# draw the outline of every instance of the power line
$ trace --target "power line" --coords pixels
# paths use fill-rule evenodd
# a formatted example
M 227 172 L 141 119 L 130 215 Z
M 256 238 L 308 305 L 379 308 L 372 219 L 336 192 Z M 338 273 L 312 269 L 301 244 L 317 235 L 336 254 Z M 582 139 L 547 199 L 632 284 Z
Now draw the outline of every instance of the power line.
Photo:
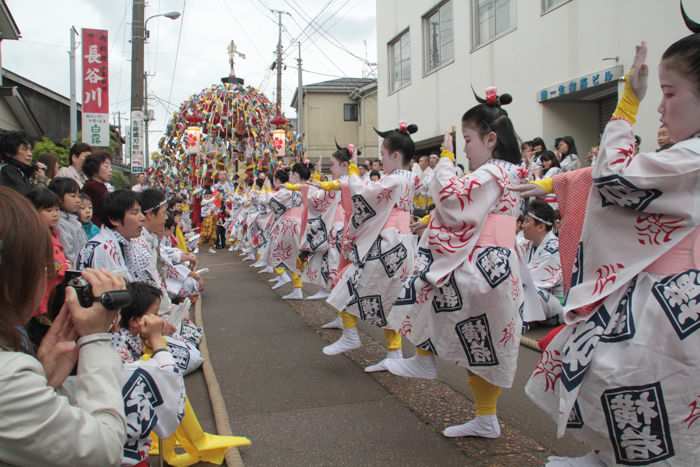
M 168 101 L 172 100 L 172 95 L 174 87 L 175 82 L 175 78 L 178 60 L 181 43 L 183 26 L 185 17 L 186 1 L 187 0 L 183 0 L 183 6 L 180 21 L 176 51 L 174 63 Z
M 313 18 L 309 21 L 308 21 L 306 26 L 302 28 L 297 22 L 296 24 L 301 30 L 299 34 L 295 38 L 290 41 L 290 43 L 285 50 L 284 53 L 286 55 L 288 54 L 292 46 L 305 34 L 307 29 L 311 26 L 312 22 L 316 20 L 335 0 L 329 0 Z M 294 6 L 290 5 L 300 16 L 304 19 L 303 17 Z M 307 33 L 307 38 L 311 37 Z

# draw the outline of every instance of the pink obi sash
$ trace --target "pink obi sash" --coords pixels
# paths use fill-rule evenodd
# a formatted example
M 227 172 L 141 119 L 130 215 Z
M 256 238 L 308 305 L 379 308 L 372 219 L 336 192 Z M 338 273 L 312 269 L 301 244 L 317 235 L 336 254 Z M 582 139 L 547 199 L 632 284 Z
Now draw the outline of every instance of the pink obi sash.
M 515 245 L 516 229 L 516 218 L 512 216 L 493 214 L 489 214 L 480 233 L 476 246 L 496 246 L 504 248 L 513 249 Z
M 410 214 L 406 211 L 397 208 L 393 208 L 387 221 L 384 226 L 382 230 L 393 228 L 397 229 L 399 233 L 403 234 L 407 234 L 411 233 L 410 228 Z
M 651 273 L 665 276 L 679 273 L 689 269 L 698 268 L 700 265 L 700 228 L 696 228 L 675 246 L 646 268 L 645 271 Z

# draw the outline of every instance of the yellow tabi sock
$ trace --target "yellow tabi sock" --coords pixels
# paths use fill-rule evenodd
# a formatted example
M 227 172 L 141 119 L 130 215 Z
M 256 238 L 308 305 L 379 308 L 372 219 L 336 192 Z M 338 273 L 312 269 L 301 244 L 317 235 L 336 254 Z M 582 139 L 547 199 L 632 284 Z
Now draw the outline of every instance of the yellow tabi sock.
M 303 287 L 303 283 L 302 279 L 300 275 L 294 272 L 291 272 L 291 276 L 293 288 L 300 289 Z
M 402 343 L 400 334 L 396 331 L 391 329 L 386 329 L 385 327 L 384 331 L 384 335 L 386 343 L 386 347 L 388 351 L 393 351 L 401 349 L 401 343 Z
M 433 354 L 432 352 L 420 348 L 416 348 L 416 355 L 423 356 L 432 356 Z
M 354 328 L 357 326 L 358 318 L 355 316 L 345 311 L 341 311 L 340 313 L 341 321 L 342 319 L 342 324 L 344 329 L 349 329 Z
M 479 376 L 473 374 L 469 376 L 468 381 L 474 395 L 475 401 L 476 416 L 497 415 L 497 402 L 502 392 L 501 388 L 488 382 Z
M 286 272 L 285 268 L 281 267 L 278 267 L 274 269 L 275 274 L 279 276 L 281 276 Z

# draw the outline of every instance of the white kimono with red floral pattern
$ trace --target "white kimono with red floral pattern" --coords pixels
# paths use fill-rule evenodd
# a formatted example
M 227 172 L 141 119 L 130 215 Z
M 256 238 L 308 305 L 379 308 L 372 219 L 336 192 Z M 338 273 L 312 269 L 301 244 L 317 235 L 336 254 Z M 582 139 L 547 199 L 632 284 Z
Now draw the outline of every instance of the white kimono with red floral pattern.
M 700 186 L 700 136 L 685 140 L 664 151 L 634 155 L 634 135 L 630 124 L 622 120 L 613 120 L 606 126 L 596 164 L 593 168 L 593 187 L 590 192 L 581 242 L 577 251 L 572 276 L 572 287 L 565 301 L 565 314 L 568 326 L 554 338 L 542 356 L 526 387 L 526 391 L 532 400 L 556 420 L 559 437 L 567 430 L 597 450 L 608 465 L 696 465 L 700 456 L 700 266 L 700 251 L 698 190 Z
M 340 311 L 345 311 L 381 327 L 385 327 L 395 299 L 399 294 L 402 282 L 413 268 L 415 241 L 412 233 L 401 233 L 396 227 L 387 226 L 387 222 L 395 209 L 406 215 L 411 215 L 414 183 L 410 170 L 397 170 L 384 176 L 377 182 L 366 182 L 356 175 L 350 175 L 344 188 L 352 200 L 352 216 L 349 223 L 346 244 L 351 249 L 348 253 L 352 263 L 345 270 L 329 296 L 327 302 Z
M 310 283 L 318 285 L 329 290 L 332 286 L 335 272 L 331 272 L 329 265 L 329 251 L 335 247 L 334 241 L 337 236 L 335 230 L 336 212 L 341 200 L 341 192 L 327 191 L 311 186 L 308 193 L 308 218 L 305 236 L 301 249 L 307 256 L 306 264 L 302 276 L 305 283 Z
M 270 199 L 268 205 L 272 214 L 265 229 L 266 234 L 270 239 L 263 257 L 266 263 L 273 267 L 284 267 L 292 271 L 289 265 L 296 267 L 296 259 L 298 252 L 301 219 L 298 210 L 293 210 L 301 205 L 301 193 L 291 191 L 283 186 L 274 193 Z
M 419 241 L 415 270 L 405 282 L 401 293 L 395 304 L 390 323 L 419 348 L 433 352 L 439 358 L 455 362 L 495 385 L 506 388 L 511 387 L 516 371 L 521 329 L 520 309 L 524 301 L 521 281 L 519 277 L 520 265 L 515 249 L 515 218 L 518 214 L 521 200 L 518 194 L 509 190 L 507 186 L 520 181 L 518 166 L 504 161 L 490 160 L 468 176 L 456 177 L 453 162 L 443 156 L 435 168 L 430 191 L 435 204 L 430 223 Z M 480 241 L 480 235 L 490 213 L 508 217 L 512 224 L 512 245 L 491 245 L 488 240 Z

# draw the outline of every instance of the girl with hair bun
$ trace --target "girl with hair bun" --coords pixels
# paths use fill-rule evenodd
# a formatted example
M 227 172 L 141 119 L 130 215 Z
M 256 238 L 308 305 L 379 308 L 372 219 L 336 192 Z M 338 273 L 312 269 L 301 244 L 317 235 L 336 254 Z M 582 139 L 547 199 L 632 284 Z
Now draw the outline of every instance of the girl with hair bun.
M 551 340 L 525 388 L 529 397 L 556 421 L 558 437 L 569 431 L 596 451 L 580 459 L 552 458 L 547 466 L 663 465 L 668 466 L 695 466 L 700 455 L 700 354 L 700 226 L 700 205 L 697 200 L 700 177 L 700 25 L 681 13 L 693 33 L 675 42 L 663 53 L 658 71 L 663 96 L 658 108 L 662 122 L 677 143 L 665 151 L 634 154 L 634 125 L 639 105 L 646 93 L 648 73 L 646 42 L 640 43 L 626 78 L 622 96 L 601 140 L 598 157 L 589 177 L 579 178 L 578 185 L 591 183 L 580 242 L 574 256 L 570 287 L 564 307 L 566 326 Z M 528 193 L 538 195 L 556 190 L 562 179 L 573 178 L 576 171 L 538 182 Z M 564 210 L 564 216 L 581 216 L 581 212 Z
M 414 243 L 409 226 L 413 195 L 413 178 L 409 169 L 416 148 L 410 135 L 417 131 L 417 126 L 402 122 L 398 128 L 390 131 L 376 131 L 383 139 L 381 150 L 385 173 L 379 182 L 368 183 L 362 180 L 354 158 L 348 170 L 348 182 L 338 183 L 330 189 L 341 189 L 343 200 L 349 204 L 347 213 L 351 213 L 343 249 L 351 264 L 345 269 L 327 301 L 341 313 L 343 332 L 339 340 L 323 348 L 323 354 L 336 355 L 362 346 L 357 329 L 357 321 L 361 319 L 383 328 L 388 352 L 385 359 L 366 368 L 366 372 L 386 371 L 386 362 L 392 359 L 401 359 L 401 338 L 395 328 L 386 325 L 395 299 L 399 295 L 402 281 L 413 270 Z
M 269 248 L 268 263 L 263 263 L 263 265 L 269 264 L 280 272 L 283 270 L 290 275 L 293 288 L 292 292 L 281 298 L 289 300 L 303 300 L 303 282 L 301 275 L 303 268 L 303 263 L 299 257 L 302 241 L 304 237 L 308 218 L 307 203 L 308 182 L 314 166 L 309 163 L 296 162 L 291 168 L 289 181 L 280 187 L 280 190 L 287 190 L 293 193 L 294 203 L 291 208 L 285 211 L 272 228 L 270 235 L 271 240 Z
M 476 418 L 464 424 L 449 427 L 442 433 L 448 437 L 472 436 L 497 439 L 502 432 L 496 415 L 497 402 L 503 388 L 512 386 L 516 371 L 521 329 L 520 311 L 524 303 L 520 267 L 515 244 L 516 220 L 520 211 L 521 197 L 509 189 L 511 185 L 519 183 L 522 172 L 520 146 L 511 121 L 502 107 L 513 100 L 509 94 L 498 96 L 495 88 L 488 88 L 486 100 L 476 96 L 480 103 L 467 111 L 461 119 L 466 153 L 472 172 L 469 176 L 456 177 L 450 132 L 445 135 L 442 153 L 431 180 L 430 191 L 435 207 L 419 242 L 415 268 L 404 284 L 388 323 L 417 346 L 417 355 L 409 359 L 387 361 L 388 371 L 400 376 L 433 379 L 437 377 L 437 358 L 456 363 L 469 371 L 469 383 L 475 396 Z
M 341 240 L 347 223 L 344 209 L 341 203 L 341 194 L 337 191 L 328 191 L 312 185 L 309 189 L 308 202 L 309 219 L 303 249 L 307 255 L 307 264 L 304 270 L 303 278 L 305 282 L 313 283 L 321 287 L 317 293 L 306 299 L 315 300 L 326 299 L 337 280 L 341 256 Z M 351 143 L 346 149 L 341 147 L 336 143 L 337 150 L 332 154 L 330 171 L 334 181 L 327 184 L 347 182 L 348 167 L 355 153 L 360 154 Z M 332 328 L 343 329 L 339 317 L 322 327 L 326 329 Z

